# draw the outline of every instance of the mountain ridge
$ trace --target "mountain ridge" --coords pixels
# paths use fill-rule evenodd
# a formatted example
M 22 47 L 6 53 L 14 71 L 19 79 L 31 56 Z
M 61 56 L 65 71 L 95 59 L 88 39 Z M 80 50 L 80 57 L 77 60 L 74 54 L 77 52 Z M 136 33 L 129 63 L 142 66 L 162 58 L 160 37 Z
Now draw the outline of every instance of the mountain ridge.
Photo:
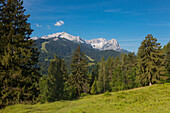
M 57 41 L 58 39 L 58 37 L 67 39 L 71 41 L 76 41 L 80 43 L 90 44 L 92 47 L 92 48 L 100 50 L 115 50 L 120 52 L 123 49 L 119 46 L 121 45 L 115 40 L 117 39 L 113 39 L 106 41 L 106 39 L 105 38 L 101 38 L 88 40 L 85 39 L 80 37 L 81 36 L 74 36 L 69 34 L 65 32 L 57 32 L 59 33 L 55 33 L 45 36 L 44 36 L 38 38 L 37 36 L 30 38 L 34 40 L 43 39 L 48 39 L 53 38 L 53 41 Z

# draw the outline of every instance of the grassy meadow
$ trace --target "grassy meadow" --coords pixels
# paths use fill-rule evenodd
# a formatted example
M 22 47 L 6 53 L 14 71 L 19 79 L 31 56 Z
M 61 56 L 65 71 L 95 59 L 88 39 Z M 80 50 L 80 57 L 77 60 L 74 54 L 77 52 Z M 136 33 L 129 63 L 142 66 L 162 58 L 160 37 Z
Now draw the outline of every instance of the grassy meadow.
M 0 113 L 41 113 L 92 113 L 170 113 L 170 84 L 168 83 L 166 84 L 159 84 L 151 86 L 143 87 L 124 91 L 114 92 L 111 93 L 107 92 L 103 94 L 95 95 L 88 95 L 80 98 L 80 99 L 69 101 L 59 101 L 51 103 L 40 104 L 30 105 L 15 105 L 9 106 L 2 110 L 0 110 Z

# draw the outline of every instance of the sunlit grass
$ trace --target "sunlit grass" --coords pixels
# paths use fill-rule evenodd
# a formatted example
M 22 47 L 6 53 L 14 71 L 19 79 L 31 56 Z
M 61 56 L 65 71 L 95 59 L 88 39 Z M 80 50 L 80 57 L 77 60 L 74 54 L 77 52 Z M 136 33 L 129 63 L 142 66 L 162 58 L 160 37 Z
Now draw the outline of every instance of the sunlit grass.
M 41 50 L 42 52 L 46 52 L 47 53 L 48 52 L 45 47 L 47 43 L 50 43 L 48 42 L 43 42 L 42 45 Z
M 86 55 L 86 57 L 90 60 L 88 61 L 94 62 L 95 60 L 90 57 Z
M 15 105 L 6 107 L 5 109 L 0 111 L 0 112 L 7 113 L 26 113 L 30 112 L 41 113 L 39 112 L 48 113 L 98 113 L 146 113 L 144 112 L 151 113 L 170 113 L 170 84 L 158 84 L 160 85 L 155 85 L 148 87 L 138 88 L 130 90 L 115 92 L 97 95 L 88 95 L 80 99 L 75 100 L 71 101 L 59 101 L 51 103 L 40 104 L 30 105 Z

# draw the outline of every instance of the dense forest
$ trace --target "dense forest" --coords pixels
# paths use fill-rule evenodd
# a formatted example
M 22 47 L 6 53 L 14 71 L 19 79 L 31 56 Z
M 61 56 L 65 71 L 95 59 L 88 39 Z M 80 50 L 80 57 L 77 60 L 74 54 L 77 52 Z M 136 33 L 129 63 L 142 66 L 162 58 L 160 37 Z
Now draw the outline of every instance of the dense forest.
M 137 87 L 163 83 L 170 82 L 170 41 L 163 47 L 157 41 L 151 34 L 148 34 L 143 41 L 142 41 L 137 54 L 133 53 L 127 53 L 127 54 L 115 52 L 118 55 L 109 56 L 101 58 L 100 57 L 100 61 L 96 62 L 93 66 L 89 66 L 89 61 L 86 55 L 90 53 L 84 53 L 81 49 L 83 45 L 79 44 L 70 56 L 70 63 L 69 68 L 66 64 L 64 60 L 57 55 L 53 54 L 53 60 L 50 60 L 50 62 L 47 73 L 41 73 L 40 70 L 42 66 L 41 65 L 38 67 L 39 56 L 40 52 L 39 52 L 35 41 L 30 40 L 30 36 L 33 30 L 32 30 L 28 22 L 29 15 L 25 15 L 25 11 L 22 0 L 1 0 L 0 3 L 0 109 L 8 105 L 23 103 L 22 104 L 41 102 L 51 102 L 61 100 L 69 100 L 73 99 L 89 94 L 95 95 L 100 93 L 130 89 Z M 66 54 L 62 48 L 61 54 Z M 45 55 L 49 55 L 47 51 Z

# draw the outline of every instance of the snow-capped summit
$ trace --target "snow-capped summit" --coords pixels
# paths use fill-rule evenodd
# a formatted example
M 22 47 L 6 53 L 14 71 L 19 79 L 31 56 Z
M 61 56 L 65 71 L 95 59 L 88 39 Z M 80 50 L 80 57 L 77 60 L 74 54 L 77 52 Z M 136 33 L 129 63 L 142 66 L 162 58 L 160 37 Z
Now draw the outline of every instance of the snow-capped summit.
M 44 36 L 40 38 L 43 39 L 55 38 L 56 37 L 57 38 L 58 37 L 67 39 L 71 41 L 77 41 L 81 43 L 85 43 L 84 39 L 83 39 L 78 36 L 74 36 L 69 34 L 65 32 L 57 32 L 59 33 L 54 33 L 47 36 Z M 56 40 L 58 39 L 53 39 Z
M 89 44 L 95 49 L 102 50 L 113 50 L 120 51 L 121 49 L 119 43 L 114 39 L 112 39 L 108 41 L 107 42 L 105 38 L 101 38 L 89 40 L 86 40 L 78 36 L 74 36 L 69 34 L 65 32 L 60 32 L 56 33 L 53 33 L 53 34 L 41 37 L 39 38 L 41 39 L 47 39 L 54 38 L 53 41 L 57 41 L 59 36 L 59 38 L 64 38 L 71 41 L 76 41 L 80 43 L 84 43 Z M 38 38 L 36 37 L 32 37 L 33 40 L 37 40 Z
M 99 39 L 86 40 L 87 45 L 88 44 L 92 44 L 91 45 L 93 48 L 101 50 L 102 47 L 107 43 L 106 39 L 102 38 L 97 38 Z
M 31 37 L 30 39 L 35 40 L 39 39 L 38 38 L 36 35 L 35 37 Z
M 101 38 L 97 39 L 87 40 L 86 41 L 87 44 L 91 44 L 93 48 L 101 50 L 113 50 L 120 51 L 121 49 L 119 43 L 114 39 L 112 39 L 108 41 L 105 40 L 107 39 Z

